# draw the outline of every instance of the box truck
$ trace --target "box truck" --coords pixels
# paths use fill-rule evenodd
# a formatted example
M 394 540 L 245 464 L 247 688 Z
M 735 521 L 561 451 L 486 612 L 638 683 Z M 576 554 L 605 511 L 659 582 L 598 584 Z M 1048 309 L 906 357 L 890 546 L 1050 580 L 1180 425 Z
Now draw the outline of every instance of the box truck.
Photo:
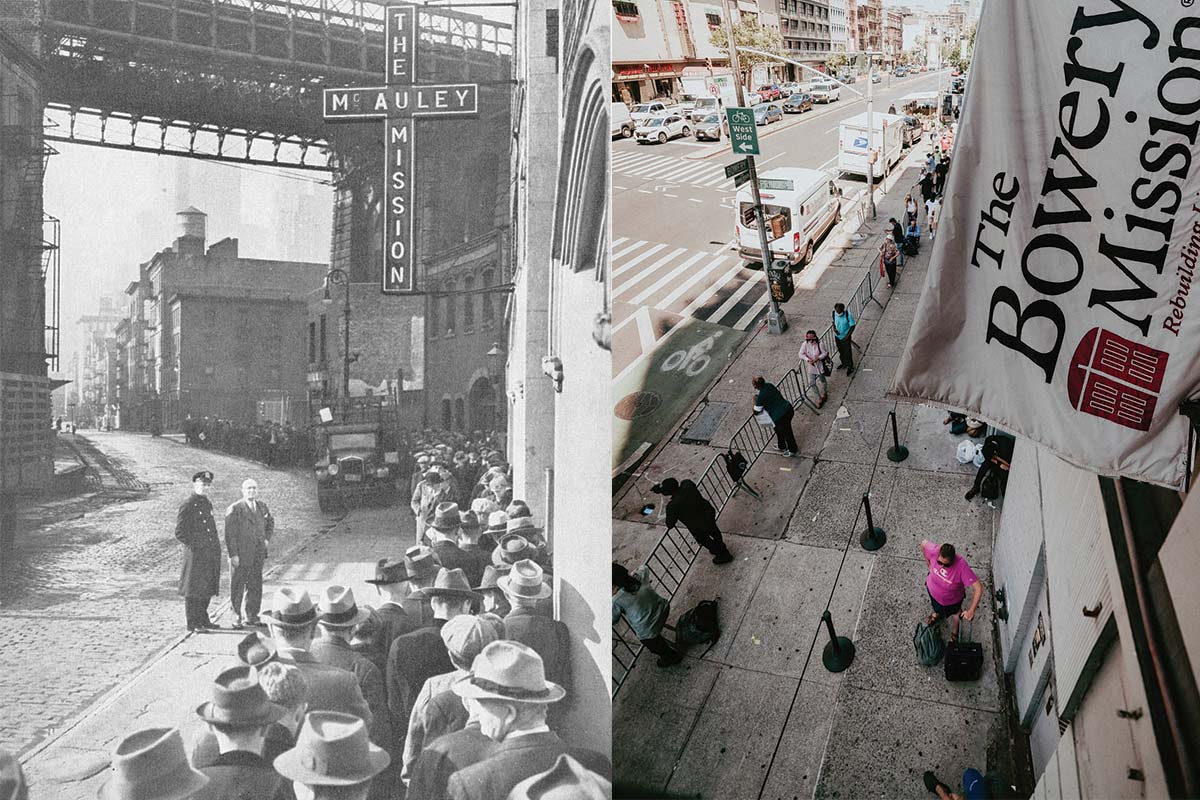
M 841 173 L 866 176 L 869 163 L 876 179 L 882 178 L 888 169 L 900 160 L 903 146 L 903 131 L 902 116 L 874 112 L 872 121 L 873 131 L 869 138 L 867 130 L 867 114 L 864 112 L 841 122 L 839 129 L 839 148 L 837 168 Z

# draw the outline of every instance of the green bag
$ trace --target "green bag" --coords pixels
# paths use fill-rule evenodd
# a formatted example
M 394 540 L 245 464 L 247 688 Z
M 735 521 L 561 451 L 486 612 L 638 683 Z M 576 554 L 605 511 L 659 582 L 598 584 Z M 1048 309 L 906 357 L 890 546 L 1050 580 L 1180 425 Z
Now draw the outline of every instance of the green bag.
M 919 663 L 925 666 L 931 666 L 937 664 L 941 659 L 944 653 L 945 645 L 937 629 L 922 622 L 917 625 L 913 637 L 913 641 Z

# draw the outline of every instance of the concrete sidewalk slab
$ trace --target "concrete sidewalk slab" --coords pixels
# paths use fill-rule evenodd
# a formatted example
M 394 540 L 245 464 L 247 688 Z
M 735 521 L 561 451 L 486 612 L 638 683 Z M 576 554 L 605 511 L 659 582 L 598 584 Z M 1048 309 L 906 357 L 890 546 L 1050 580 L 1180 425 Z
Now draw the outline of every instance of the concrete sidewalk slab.
M 857 401 L 847 400 L 842 403 L 849 413 L 848 417 L 835 419 L 821 453 L 821 460 L 849 463 L 874 464 L 885 448 L 881 449 L 889 416 L 895 404 L 887 401 Z M 899 431 L 902 440 L 908 433 L 905 428 Z M 890 425 L 885 433 L 890 440 Z M 832 409 L 837 410 L 836 404 Z
M 779 538 L 793 512 L 797 497 L 803 489 L 813 466 L 813 460 L 803 457 L 787 458 L 769 450 L 759 458 L 747 475 L 746 482 L 760 494 L 760 499 L 742 491 L 734 495 L 720 515 L 718 522 L 723 531 L 750 537 L 769 539 Z
M 898 357 L 904 352 L 911 327 L 911 320 L 899 319 L 890 319 L 877 323 L 874 335 L 871 340 L 871 356 L 889 356 Z
M 992 525 L 993 511 L 979 500 L 965 501 L 963 496 L 972 483 L 972 476 L 949 473 L 929 472 L 901 468 L 896 470 L 895 484 L 888 506 L 880 524 L 888 535 L 888 556 L 920 560 L 919 543 L 924 539 L 939 542 L 949 542 L 975 566 L 984 573 L 989 569 L 991 559 Z
M 795 800 L 812 797 L 818 779 L 833 723 L 834 695 L 836 691 L 825 685 L 804 679 L 796 694 L 761 796 L 765 800 Z
M 875 355 L 874 338 L 865 356 L 856 363 L 856 380 L 852 381 L 845 396 L 846 400 L 873 400 L 883 396 L 891 385 L 899 362 L 899 357 Z
M 651 487 L 665 478 L 673 476 L 679 479 L 689 478 L 697 482 L 716 454 L 715 449 L 701 445 L 687 445 L 676 442 L 670 442 L 628 482 L 622 487 L 621 494 L 613 509 L 613 519 L 649 522 L 661 522 L 668 497 L 651 492 Z M 642 506 L 648 503 L 655 504 L 654 515 L 647 517 L 641 513 Z
M 613 529 L 613 560 L 626 566 L 632 570 L 637 565 L 644 563 L 655 545 L 666 531 L 665 526 L 636 521 L 614 519 L 612 523 Z
M 874 472 L 874 465 L 819 461 L 800 499 L 784 537 L 788 542 L 842 550 L 857 543 L 858 528 L 865 530 L 865 520 L 859 511 L 863 493 L 872 488 L 872 507 L 886 509 L 892 482 L 877 482 L 871 487 L 871 479 Z
M 972 480 L 977 470 L 973 463 L 959 464 L 956 458 L 958 443 L 966 439 L 980 444 L 984 439 L 950 434 L 948 425 L 944 424 L 947 414 L 946 410 L 922 404 L 909 406 L 910 421 L 907 434 L 909 457 L 903 464 L 905 469 L 934 471 L 971 476 Z

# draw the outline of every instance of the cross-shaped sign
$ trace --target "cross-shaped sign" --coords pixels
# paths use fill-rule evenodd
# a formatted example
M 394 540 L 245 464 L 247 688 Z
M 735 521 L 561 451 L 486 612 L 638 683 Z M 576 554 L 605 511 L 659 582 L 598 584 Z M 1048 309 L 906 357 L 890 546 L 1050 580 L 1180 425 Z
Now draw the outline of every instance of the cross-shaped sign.
M 478 110 L 478 85 L 474 83 L 450 84 L 414 84 L 418 36 L 415 6 L 387 6 L 385 16 L 386 67 L 385 76 L 386 86 L 329 88 L 323 91 L 323 115 L 326 122 L 337 122 L 379 119 L 385 120 L 384 239 L 381 291 L 387 295 L 417 292 L 415 271 L 417 264 L 414 237 L 415 135 L 414 116 L 474 116 Z

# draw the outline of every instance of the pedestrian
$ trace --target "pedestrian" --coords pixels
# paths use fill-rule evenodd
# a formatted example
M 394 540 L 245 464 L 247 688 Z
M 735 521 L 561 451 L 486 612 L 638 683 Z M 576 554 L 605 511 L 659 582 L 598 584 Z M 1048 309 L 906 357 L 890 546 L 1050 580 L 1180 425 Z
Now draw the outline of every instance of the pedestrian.
M 756 390 L 753 405 L 755 414 L 766 414 L 775 429 L 778 449 L 784 457 L 793 458 L 799 451 L 792 428 L 794 409 L 792 405 L 782 394 L 774 384 L 767 382 L 762 375 L 752 378 L 752 385 Z
M 996 493 L 989 497 L 990 492 L 985 494 L 985 499 L 991 500 L 1003 493 L 1006 484 L 1015 445 L 1014 437 L 1001 434 L 995 434 L 985 438 L 982 448 L 983 463 L 979 467 L 971 489 L 965 494 L 965 499 L 970 501 L 984 489 L 984 482 L 991 475 L 996 482 Z
M 712 554 L 714 564 L 730 563 L 734 559 L 724 541 L 717 523 L 715 509 L 700 493 L 695 483 L 687 479 L 679 481 L 671 476 L 652 487 L 652 491 L 670 497 L 666 507 L 666 524 L 669 529 L 682 521 L 697 542 Z
M 482 612 L 495 614 L 501 618 L 505 617 L 511 608 L 505 595 L 498 585 L 498 578 L 511 570 L 511 566 L 499 567 L 489 564 L 485 568 L 479 585 L 471 587 L 483 597 Z
M 904 228 L 895 217 L 889 217 L 890 232 L 890 236 L 900 251 L 898 263 L 902 266 L 904 262 L 904 256 L 903 247 L 906 233 Z
M 542 567 L 534 561 L 526 559 L 516 562 L 507 574 L 498 578 L 497 585 L 504 593 L 511 607 L 509 614 L 504 617 L 505 638 L 522 643 L 536 651 L 542 660 L 547 677 L 570 691 L 571 663 L 571 632 L 565 623 L 543 612 L 541 601 L 551 598 L 552 591 L 545 579 Z
M 432 518 L 439 503 L 452 500 L 454 495 L 453 489 L 439 470 L 432 468 L 425 472 L 412 494 L 410 504 L 415 522 L 416 544 L 423 544 L 425 530 Z
M 215 738 L 219 754 L 215 763 L 200 770 L 209 780 L 208 784 L 190 797 L 199 800 L 233 800 L 244 797 L 264 798 L 268 800 L 278 797 L 283 781 L 263 755 L 269 728 L 285 716 L 286 710 L 270 700 L 260 684 L 256 669 L 242 665 L 224 670 L 218 675 L 212 688 L 212 699 L 196 708 L 196 713 Z
M 335 797 L 339 800 L 367 800 L 372 780 L 387 768 L 391 760 L 387 751 L 371 742 L 363 721 L 351 715 L 334 712 L 323 711 L 309 713 L 298 735 L 295 747 L 280 755 L 273 761 L 276 772 L 292 783 L 297 798 L 318 798 Z
M 486 527 L 480 536 L 479 543 L 480 547 L 489 551 L 494 550 L 500 540 L 507 532 L 507 513 L 502 510 L 496 510 L 488 514 Z
M 905 225 L 906 227 L 914 223 L 917 217 L 918 207 L 911 193 L 906 195 L 905 200 Z
M 932 176 L 936 163 L 936 158 L 932 150 L 927 156 L 925 163 L 925 174 L 930 177 L 932 183 Z M 933 141 L 931 137 L 931 142 Z
M 895 243 L 891 238 L 885 238 L 880 248 L 881 258 L 881 263 L 888 280 L 888 288 L 893 288 L 897 280 L 896 274 L 896 270 L 900 252 Z
M 502 640 L 487 645 L 475 660 L 471 674 L 453 684 L 453 690 L 467 705 L 470 713 L 477 716 L 483 733 L 498 744 L 487 758 L 457 771 L 449 778 L 446 796 L 452 800 L 500 800 L 508 798 L 512 789 L 527 778 L 550 769 L 561 755 L 568 754 L 589 770 L 611 779 L 611 765 L 607 757 L 600 753 L 569 745 L 545 725 L 548 707 L 564 698 L 566 693 L 561 686 L 546 680 L 540 657 L 531 649 L 517 642 Z
M 949 168 L 950 160 L 948 155 L 943 155 L 935 167 L 935 194 L 939 196 L 944 195 L 945 183 Z M 942 142 L 943 150 L 948 150 L 949 146 L 949 140 L 948 135 L 943 138 Z
M 268 731 L 267 740 L 263 755 L 269 761 L 293 746 L 299 729 L 308 711 L 308 685 L 302 673 L 296 666 L 275 662 L 270 662 L 256 667 L 260 684 L 270 700 L 284 709 L 284 716 Z
M 376 655 L 377 665 L 381 664 L 381 672 L 386 671 L 386 658 L 392 642 L 401 635 L 416 629 L 419 623 L 419 619 L 415 619 L 405 610 L 404 601 L 409 593 L 408 575 L 405 562 L 401 560 L 397 561 L 384 558 L 377 562 L 374 577 L 364 581 L 375 586 L 381 600 L 375 610 L 379 620 L 379 626 L 375 635 L 372 649 Z
M 965 559 L 957 554 L 953 544 L 945 543 L 940 546 L 927 540 L 921 540 L 922 557 L 928 562 L 929 570 L 926 580 L 926 586 L 933 611 L 925 621 L 930 627 L 942 619 L 953 618 L 953 628 L 950 638 L 951 643 L 956 641 L 959 629 L 959 616 L 972 622 L 983 593 L 982 584 Z M 962 610 L 967 586 L 973 589 L 972 599 L 966 611 Z
M 211 598 L 218 593 L 221 569 L 221 551 L 211 502 L 207 496 L 214 478 L 213 473 L 207 470 L 196 472 L 192 477 L 193 493 L 180 507 L 177 517 L 175 536 L 184 546 L 178 592 L 185 598 L 185 612 L 187 629 L 193 632 L 220 629 L 208 616 L 208 606 Z
M 925 771 L 923 777 L 924 784 L 929 792 L 936 794 L 940 800 L 986 800 L 990 797 L 989 784 L 990 780 L 976 769 L 968 768 L 963 772 L 962 783 L 964 792 L 961 794 L 950 791 L 950 787 L 938 780 L 936 774 L 931 771 Z
M 432 609 L 426 596 L 420 592 L 433 586 L 439 567 L 436 557 L 429 547 L 418 545 L 406 550 L 404 561 L 407 574 L 408 592 L 402 602 L 402 606 L 413 622 L 413 630 L 431 626 L 434 622 Z
M 857 321 L 841 302 L 834 305 L 832 320 L 835 342 L 839 357 L 839 368 L 847 370 L 847 375 L 853 375 L 855 369 L 853 361 L 853 343 L 852 336 Z
M 927 216 L 927 223 L 929 230 L 931 240 L 935 239 L 941 207 L 941 199 L 936 196 L 932 196 L 926 200 L 925 204 Z
M 827 399 L 827 378 L 825 372 L 825 365 L 829 355 L 824 349 L 822 344 L 814 330 L 807 330 L 805 336 L 805 342 L 800 346 L 799 357 L 802 362 L 806 362 L 807 368 L 808 385 L 819 393 L 817 408 L 822 408 Z
M 644 647 L 658 656 L 657 664 L 660 668 L 672 666 L 681 662 L 684 656 L 662 636 L 662 631 L 667 623 L 670 613 L 670 601 L 659 595 L 650 585 L 648 565 L 644 565 L 634 577 L 622 564 L 612 563 L 612 625 L 616 624 L 622 615 Z
M 259 488 L 255 480 L 247 478 L 241 485 L 242 499 L 230 505 L 225 514 L 224 538 L 231 569 L 231 607 L 235 615 L 235 627 L 260 626 L 259 614 L 261 609 L 264 560 L 267 554 L 267 545 L 273 534 L 275 520 L 266 504 L 257 498 Z
M 122 738 L 113 751 L 108 770 L 108 777 L 97 792 L 98 800 L 178 800 L 191 797 L 209 783 L 209 779 L 189 763 L 182 736 L 178 728 L 160 728 L 139 730 Z
M 481 576 L 481 571 L 475 572 L 476 561 L 459 547 L 458 539 L 461 522 L 460 506 L 455 502 L 441 502 L 437 506 L 426 530 L 426 534 L 432 550 L 440 565 L 447 569 L 461 569 L 468 574 L 468 579 L 473 582 Z
M 484 570 L 491 562 L 491 553 L 495 545 L 485 546 L 481 541 L 484 526 L 474 511 L 461 511 L 458 538 L 458 546 L 466 557 L 463 568 L 468 578 L 473 585 L 479 583 L 482 578 Z

